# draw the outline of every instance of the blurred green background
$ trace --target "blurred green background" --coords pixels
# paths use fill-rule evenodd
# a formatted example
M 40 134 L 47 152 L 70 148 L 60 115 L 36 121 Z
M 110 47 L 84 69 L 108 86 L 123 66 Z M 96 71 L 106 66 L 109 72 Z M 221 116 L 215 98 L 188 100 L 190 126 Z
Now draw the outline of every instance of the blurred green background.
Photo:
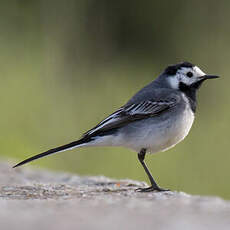
M 0 147 L 2 158 L 15 158 L 15 163 L 27 157 L 48 149 L 77 139 L 85 132 L 127 101 L 133 94 L 160 74 L 167 65 L 186 60 L 198 65 L 207 73 L 221 75 L 221 79 L 205 83 L 198 94 L 199 104 L 195 123 L 188 137 L 173 149 L 163 153 L 146 157 L 146 161 L 159 184 L 164 187 L 196 194 L 218 195 L 230 200 L 229 166 L 230 162 L 229 145 L 230 95 L 229 91 L 230 25 L 230 1 L 169 1 L 138 1 L 74 0 L 64 1 L 31 1 L 27 0 L 9 1 L 0 0 L 0 96 L 1 114 L 0 125 L 1 129 Z M 34 162 L 30 165 L 87 175 L 103 175 L 116 178 L 128 178 L 147 181 L 144 171 L 137 159 L 137 155 L 130 150 L 121 148 L 85 148 L 65 152 Z

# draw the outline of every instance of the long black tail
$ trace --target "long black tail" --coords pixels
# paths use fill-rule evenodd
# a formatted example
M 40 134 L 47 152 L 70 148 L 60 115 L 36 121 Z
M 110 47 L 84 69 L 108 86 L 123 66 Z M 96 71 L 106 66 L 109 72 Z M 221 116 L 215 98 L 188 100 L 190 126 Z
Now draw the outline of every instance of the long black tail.
M 90 140 L 87 140 L 87 139 L 83 137 L 82 139 L 72 142 L 68 144 L 64 145 L 54 148 L 42 153 L 36 155 L 24 160 L 25 161 L 23 161 L 19 163 L 12 167 L 15 168 L 19 166 L 23 165 L 27 163 L 35 160 L 46 156 L 52 154 L 64 151 L 70 149 L 74 148 L 80 145 L 88 142 Z

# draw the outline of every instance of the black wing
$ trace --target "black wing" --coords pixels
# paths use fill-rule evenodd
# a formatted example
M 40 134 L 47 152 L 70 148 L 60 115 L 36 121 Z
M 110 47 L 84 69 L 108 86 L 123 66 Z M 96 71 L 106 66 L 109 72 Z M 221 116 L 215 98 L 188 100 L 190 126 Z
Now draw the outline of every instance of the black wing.
M 101 122 L 95 127 L 84 134 L 84 138 L 86 136 L 92 136 L 114 129 L 121 127 L 126 124 L 134 121 L 156 116 L 165 111 L 172 108 L 173 107 L 179 102 L 180 98 L 178 97 L 172 97 L 172 98 L 165 100 L 153 101 L 149 100 L 140 102 L 140 103 L 135 104 L 131 104 L 122 107 L 114 113 L 112 114 Z

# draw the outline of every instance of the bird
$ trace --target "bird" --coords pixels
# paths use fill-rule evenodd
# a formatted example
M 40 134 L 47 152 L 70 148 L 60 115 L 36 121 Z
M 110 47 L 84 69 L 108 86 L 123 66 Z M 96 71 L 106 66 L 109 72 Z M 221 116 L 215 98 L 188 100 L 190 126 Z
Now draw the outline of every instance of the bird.
M 205 80 L 219 78 L 219 76 L 206 74 L 197 66 L 187 61 L 166 67 L 158 77 L 136 93 L 128 102 L 87 132 L 83 134 L 81 138 L 70 143 L 54 148 L 31 157 L 22 161 L 14 166 L 13 168 L 23 165 L 27 163 L 46 156 L 52 154 L 80 147 L 92 146 L 120 146 L 131 149 L 137 152 L 138 159 L 147 175 L 151 185 L 150 187 L 138 188 L 137 191 L 142 192 L 150 192 L 154 191 L 161 192 L 168 191 L 168 189 L 161 188 L 154 179 L 144 160 L 147 153 L 151 154 L 165 151 L 173 147 L 184 139 L 188 134 L 194 121 L 197 104 L 197 91 Z

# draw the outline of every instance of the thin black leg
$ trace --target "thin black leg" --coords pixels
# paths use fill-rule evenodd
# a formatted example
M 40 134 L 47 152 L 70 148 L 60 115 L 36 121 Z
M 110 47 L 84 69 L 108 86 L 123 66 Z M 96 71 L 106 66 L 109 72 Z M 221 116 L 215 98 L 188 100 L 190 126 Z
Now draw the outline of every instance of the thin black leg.
M 158 186 L 150 172 L 144 161 L 146 153 L 146 149 L 141 149 L 141 150 L 138 154 L 138 158 L 144 169 L 150 181 L 151 185 L 150 187 L 146 188 L 141 188 L 137 189 L 137 191 L 142 192 L 159 191 L 169 191 L 169 190 L 161 188 Z

